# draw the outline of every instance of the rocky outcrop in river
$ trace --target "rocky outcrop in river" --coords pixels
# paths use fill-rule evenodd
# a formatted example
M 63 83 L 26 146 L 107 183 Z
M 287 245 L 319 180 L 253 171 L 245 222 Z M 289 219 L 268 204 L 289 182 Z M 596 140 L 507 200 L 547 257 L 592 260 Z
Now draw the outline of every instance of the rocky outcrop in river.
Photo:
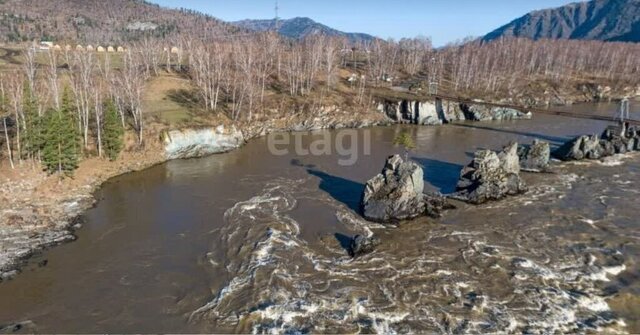
M 432 194 L 428 195 L 423 193 L 424 188 L 423 169 L 415 163 L 410 161 L 405 162 L 398 154 L 387 159 L 385 166 L 382 172 L 367 182 L 362 199 L 361 206 L 364 217 L 371 221 L 386 223 L 395 223 L 399 221 L 413 219 L 425 215 L 436 217 L 448 206 L 446 201 L 440 194 Z
M 616 154 L 623 154 L 631 151 L 640 150 L 640 135 L 635 128 L 624 125 L 612 126 L 608 127 L 600 137 L 596 135 L 586 135 L 580 136 L 566 143 L 557 149 L 552 153 L 555 158 L 565 161 L 574 161 L 587 159 L 592 160 L 596 160 Z
M 439 125 L 450 122 L 467 120 L 478 121 L 529 119 L 532 117 L 532 113 L 525 113 L 515 109 L 499 107 L 488 107 L 480 103 L 476 104 L 461 104 L 456 102 L 439 99 L 432 101 L 413 101 L 409 100 L 395 101 L 385 101 L 378 106 L 378 110 L 397 123 L 408 123 L 420 125 Z
M 165 152 L 167 159 L 183 159 L 201 157 L 213 154 L 227 152 L 238 148 L 244 144 L 244 138 L 242 133 L 235 126 L 227 127 L 221 125 L 215 128 L 190 129 L 184 130 L 175 130 L 166 132 L 163 136 L 165 147 Z
M 542 172 L 548 169 L 549 165 L 551 150 L 548 142 L 536 140 L 533 141 L 532 145 L 527 147 L 521 145 L 518 149 L 518 154 L 520 161 L 520 166 L 523 171 L 534 172 Z
M 460 107 L 464 114 L 467 120 L 478 121 L 487 121 L 506 120 L 529 119 L 532 117 L 532 113 L 525 113 L 515 109 L 500 107 L 490 107 L 479 104 L 473 104 L 469 105 L 465 104 L 461 104 Z
M 600 138 L 596 135 L 583 135 L 572 140 L 564 144 L 553 152 L 553 156 L 558 159 L 565 161 L 588 159 L 598 159 L 602 157 L 604 150 L 600 143 Z
M 523 193 L 527 191 L 527 186 L 519 175 L 520 171 L 520 162 L 518 154 L 518 147 L 517 143 L 513 143 L 504 148 L 502 152 L 498 153 L 490 150 L 480 150 L 476 152 L 473 161 L 466 167 L 462 170 L 460 178 L 457 185 L 457 192 L 453 197 L 474 204 L 481 204 L 489 201 L 502 199 L 510 195 L 515 195 Z

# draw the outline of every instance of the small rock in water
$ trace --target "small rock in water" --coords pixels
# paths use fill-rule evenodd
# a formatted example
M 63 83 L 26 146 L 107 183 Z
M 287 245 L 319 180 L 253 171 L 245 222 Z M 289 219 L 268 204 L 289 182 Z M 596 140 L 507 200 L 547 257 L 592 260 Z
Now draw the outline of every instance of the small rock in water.
M 502 152 L 498 153 L 488 150 L 481 150 L 476 152 L 474 159 L 469 165 L 462 170 L 460 179 L 457 185 L 457 192 L 454 197 L 473 204 L 481 204 L 493 200 L 499 200 L 510 195 L 517 195 L 527 191 L 526 185 L 520 177 L 520 161 L 517 153 L 518 147 L 516 142 L 504 148 Z
M 12 324 L 4 325 L 0 325 L 0 333 L 14 333 L 19 332 L 24 330 L 28 330 L 26 331 L 32 333 L 36 330 L 35 324 L 32 321 L 28 320 L 27 321 L 17 322 Z
M 373 236 L 367 237 L 360 235 L 356 235 L 351 241 L 349 251 L 350 256 L 355 258 L 369 253 L 373 252 L 380 243 L 379 239 Z
M 550 154 L 550 147 L 549 143 L 544 141 L 534 140 L 532 145 L 529 147 L 520 146 L 518 149 L 518 154 L 520 161 L 521 168 L 525 171 L 537 172 L 541 172 L 547 170 L 549 166 Z
M 425 195 L 426 215 L 433 218 L 438 218 L 442 217 L 442 213 L 446 210 L 455 209 L 456 207 L 448 202 L 446 197 L 439 193 L 430 193 Z

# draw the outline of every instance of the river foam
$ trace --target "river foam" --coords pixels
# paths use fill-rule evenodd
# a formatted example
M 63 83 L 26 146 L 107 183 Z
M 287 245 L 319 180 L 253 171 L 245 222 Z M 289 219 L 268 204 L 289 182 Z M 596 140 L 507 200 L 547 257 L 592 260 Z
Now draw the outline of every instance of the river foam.
M 211 264 L 229 278 L 208 303 L 193 312 L 191 317 L 227 325 L 241 332 L 266 333 L 368 332 L 383 333 L 402 333 L 414 331 L 462 333 L 493 332 L 529 332 L 536 333 L 575 332 L 623 329 L 625 323 L 613 314 L 599 285 L 626 270 L 624 255 L 617 249 L 562 240 L 539 249 L 540 241 L 554 239 L 545 230 L 550 225 L 537 218 L 511 241 L 493 238 L 491 230 L 481 229 L 468 230 L 468 226 L 432 230 L 418 224 L 391 230 L 381 225 L 369 223 L 339 204 L 335 206 L 336 220 L 353 231 L 366 234 L 383 234 L 385 242 L 375 253 L 353 260 L 335 243 L 308 241 L 301 237 L 301 224 L 290 216 L 304 193 L 304 180 L 281 179 L 271 183 L 258 195 L 236 204 L 225 213 L 226 226 L 218 233 L 217 251 L 209 254 L 224 256 L 219 260 L 211 260 Z M 582 177 L 575 174 L 557 175 L 552 184 L 535 187 L 529 194 L 511 201 L 512 210 L 528 206 L 534 208 L 545 198 L 563 199 Z M 481 207 L 479 214 L 505 210 L 509 205 L 505 202 Z M 595 219 L 575 219 L 576 224 L 595 225 Z

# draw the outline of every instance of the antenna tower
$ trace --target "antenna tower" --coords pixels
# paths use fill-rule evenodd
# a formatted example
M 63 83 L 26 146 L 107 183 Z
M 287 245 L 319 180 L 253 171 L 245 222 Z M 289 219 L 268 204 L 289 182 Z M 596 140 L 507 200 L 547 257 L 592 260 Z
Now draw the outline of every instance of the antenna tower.
M 279 31 L 279 9 L 280 9 L 278 0 L 276 0 L 275 3 L 275 28 L 276 32 Z

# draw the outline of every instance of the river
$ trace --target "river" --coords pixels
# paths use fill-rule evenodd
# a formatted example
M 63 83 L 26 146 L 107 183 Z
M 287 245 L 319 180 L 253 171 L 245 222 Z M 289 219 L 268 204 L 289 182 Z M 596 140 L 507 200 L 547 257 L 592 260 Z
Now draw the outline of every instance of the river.
M 525 195 L 477 207 L 455 202 L 457 209 L 446 213 L 442 219 L 418 219 L 395 228 L 365 222 L 356 213 L 364 183 L 381 170 L 385 157 L 403 150 L 392 145 L 393 138 L 403 129 L 412 132 L 417 145 L 410 158 L 424 166 L 428 189 L 446 193 L 453 191 L 459 172 L 478 148 L 498 149 L 513 140 L 528 144 L 537 137 L 557 145 L 577 135 L 602 132 L 606 122 L 536 115 L 533 120 L 457 124 L 434 127 L 400 126 L 357 130 L 357 139 L 372 141 L 370 156 L 360 141 L 357 162 L 352 166 L 341 166 L 339 153 L 317 156 L 295 155 L 296 135 L 305 148 L 318 139 L 339 137 L 340 131 L 324 131 L 286 136 L 291 139 L 288 154 L 280 156 L 268 153 L 268 138 L 255 139 L 239 150 L 202 159 L 175 161 L 110 180 L 96 194 L 99 204 L 84 215 L 77 241 L 51 249 L 36 257 L 18 278 L 0 284 L 0 325 L 21 322 L 23 332 L 64 333 L 129 333 L 264 332 L 275 331 L 327 333 L 368 332 L 572 332 L 606 328 L 640 333 L 640 264 L 640 226 L 636 201 L 640 192 L 640 155 L 617 156 L 602 162 L 569 163 L 557 168 L 557 174 L 524 174 L 532 190 Z M 383 242 L 376 252 L 352 261 L 344 248 L 348 236 L 373 231 Z M 608 104 L 573 106 L 570 110 L 608 115 L 617 107 Z M 640 109 L 632 113 L 640 119 Z

